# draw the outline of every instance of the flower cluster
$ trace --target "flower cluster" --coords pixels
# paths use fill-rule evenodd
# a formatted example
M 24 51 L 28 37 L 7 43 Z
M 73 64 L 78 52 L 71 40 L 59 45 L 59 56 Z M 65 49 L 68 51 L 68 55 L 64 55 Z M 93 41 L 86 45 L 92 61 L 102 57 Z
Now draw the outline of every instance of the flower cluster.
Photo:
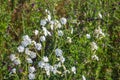
M 27 35 L 24 35 L 22 38 L 22 40 L 20 44 L 17 48 L 17 50 L 20 54 L 18 55 L 24 55 L 25 57 L 25 62 L 26 60 L 27 64 L 34 65 L 34 60 L 35 59 L 41 60 L 39 62 L 38 60 L 38 65 L 35 65 L 36 67 L 37 66 L 43 70 L 45 71 L 47 76 L 50 76 L 51 73 L 55 74 L 53 75 L 59 74 L 63 75 L 67 73 L 74 72 L 72 73 L 76 74 L 76 67 L 71 67 L 71 71 L 67 70 L 64 63 L 65 61 L 65 57 L 63 56 L 63 52 L 60 48 L 56 48 L 54 51 L 56 58 L 57 63 L 56 63 L 52 65 L 49 62 L 49 56 L 48 58 L 49 54 L 48 56 L 43 56 L 45 55 L 42 56 L 40 55 L 42 51 L 44 45 L 43 44 L 46 40 L 48 36 L 52 36 L 54 34 L 51 31 L 55 30 L 57 33 L 58 37 L 60 37 L 64 35 L 64 34 L 61 28 L 66 25 L 67 21 L 67 19 L 63 17 L 59 19 L 61 20 L 60 21 L 55 19 L 56 20 L 52 20 L 51 15 L 51 13 L 47 10 L 45 10 L 46 13 L 46 17 L 40 21 L 40 24 L 42 31 L 37 30 L 37 28 L 34 32 L 34 35 L 38 37 L 39 37 L 39 41 L 38 42 L 34 40 Z M 35 79 L 35 72 L 37 72 L 37 71 L 34 66 L 30 66 L 29 65 L 28 72 L 28 78 L 31 80 Z M 19 65 L 21 64 L 21 62 L 19 58 L 18 57 L 17 58 L 15 54 L 11 54 L 10 57 L 11 60 L 14 64 Z M 69 43 L 73 42 L 72 41 L 70 37 L 67 37 Z M 12 73 L 16 73 L 16 69 L 14 69 L 13 68 Z M 47 25 L 49 26 L 51 30 L 47 29 Z M 23 53 L 25 54 L 22 54 Z
M 98 46 L 96 42 L 94 41 L 90 43 L 91 47 L 91 50 L 94 52 L 92 58 L 94 60 L 95 60 L 99 61 L 99 57 L 95 54 L 96 51 L 98 50 Z M 101 38 L 105 37 L 105 34 L 103 33 L 101 28 L 99 26 L 97 29 L 96 28 L 94 32 L 95 38 L 99 39 L 103 39 Z M 89 39 L 91 38 L 90 34 L 86 34 L 86 38 Z
M 96 37 L 97 38 L 101 39 L 101 38 L 105 37 L 105 34 L 103 33 L 101 28 L 99 26 L 97 30 L 96 28 L 94 33 Z
M 16 65 L 22 64 L 21 63 L 21 62 L 19 58 L 14 55 L 16 54 L 11 54 L 10 56 L 10 60 Z
M 35 79 L 35 75 L 34 72 L 36 71 L 34 67 L 35 66 L 31 66 L 31 68 L 30 66 L 28 70 L 29 70 L 28 78 L 31 80 Z

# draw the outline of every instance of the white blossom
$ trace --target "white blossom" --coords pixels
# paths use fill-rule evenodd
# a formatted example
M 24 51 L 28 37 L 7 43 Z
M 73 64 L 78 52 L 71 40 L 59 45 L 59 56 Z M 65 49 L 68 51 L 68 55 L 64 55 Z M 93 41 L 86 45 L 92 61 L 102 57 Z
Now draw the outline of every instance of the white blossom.
M 15 62 L 13 63 L 17 65 L 21 64 L 21 62 L 19 58 L 17 58 L 12 62 Z
M 21 42 L 21 45 L 25 47 L 26 47 L 30 44 L 25 40 Z
M 58 36 L 63 36 L 64 34 L 62 30 L 58 30 Z
M 35 79 L 35 75 L 36 74 L 30 73 L 28 75 L 29 80 L 31 80 Z
M 30 55 L 30 54 L 31 50 L 30 52 L 29 48 L 25 48 L 25 54 Z
M 47 21 L 43 19 L 42 21 L 41 19 L 40 25 L 45 26 L 47 22 L 45 22 Z
M 63 63 L 64 63 L 65 59 L 63 56 L 60 56 L 60 62 Z
M 86 34 L 87 39 L 90 39 L 91 38 L 90 34 Z
M 51 68 L 50 64 L 46 63 L 45 64 L 44 68 L 46 72 L 46 75 L 50 76 L 50 72 Z
M 71 34 L 73 34 L 74 29 L 72 27 L 71 30 Z
M 92 58 L 93 59 L 99 61 L 99 59 L 97 55 L 93 55 Z
M 51 14 L 49 10 L 45 9 L 45 12 L 50 15 Z
M 44 69 L 46 70 L 50 70 L 51 66 L 49 63 L 45 63 Z
M 29 63 L 33 63 L 32 59 L 28 57 L 27 59 L 26 57 L 27 62 Z
M 60 61 L 57 65 L 57 67 L 61 67 L 62 66 Z
M 32 43 L 34 45 L 36 45 L 36 41 L 32 40 L 31 44 Z
M 54 28 L 54 21 L 50 21 L 50 27 L 52 31 Z
M 51 71 L 52 71 L 55 76 L 57 72 L 57 67 L 55 66 L 51 66 Z
M 34 66 L 30 66 L 32 67 L 29 67 L 28 71 L 29 69 L 29 73 L 34 73 L 36 70 Z
M 93 51 L 98 49 L 98 47 L 96 43 L 94 42 L 91 43 L 91 48 Z
M 41 42 L 44 42 L 46 40 L 45 36 L 41 36 L 40 39 Z
M 62 27 L 61 23 L 57 20 L 54 20 L 54 24 L 56 28 L 61 28 Z
M 10 73 L 11 73 L 15 74 L 16 72 L 16 68 L 13 68 Z
M 45 56 L 41 59 L 45 62 L 48 62 L 49 61 L 47 56 Z
M 26 40 L 31 41 L 30 37 L 27 35 L 25 35 L 21 38 L 25 41 Z
M 46 21 L 50 21 L 51 19 L 51 15 L 47 15 L 46 20 Z
M 44 34 L 46 37 L 47 35 L 51 36 L 51 33 L 44 27 L 42 27 Z
M 82 76 L 82 80 L 86 80 L 85 76 L 83 74 Z
M 38 64 L 38 65 L 40 68 L 44 68 L 45 64 L 43 61 L 39 61 Z
M 102 14 L 99 12 L 98 14 L 101 19 L 102 19 Z
M 72 43 L 72 39 L 69 37 L 67 37 L 67 39 L 68 43 Z
M 96 38 L 100 38 L 105 37 L 105 34 L 103 33 L 101 28 L 99 26 L 98 29 L 95 29 L 95 32 L 94 32 L 96 36 Z
M 31 51 L 29 56 L 33 59 L 37 57 L 36 53 L 32 51 Z
M 35 46 L 35 47 L 37 50 L 41 50 L 42 48 L 42 47 L 41 43 L 37 43 Z
M 38 35 L 39 31 L 37 30 L 34 31 L 35 35 Z
M 26 47 L 31 44 L 32 41 L 31 40 L 29 36 L 27 35 L 26 35 L 21 38 L 23 38 L 23 42 L 22 40 L 21 45 L 24 47 Z
M 63 17 L 61 19 L 60 17 L 60 22 L 65 25 L 67 23 L 67 19 Z
M 74 65 L 71 69 L 71 70 L 75 75 L 76 73 L 76 69 Z
M 50 76 L 50 70 L 46 70 L 46 75 L 49 76 Z
M 56 56 L 60 56 L 58 57 L 62 56 L 63 51 L 60 49 L 58 47 L 55 51 Z
M 15 55 L 16 54 L 11 54 L 10 56 L 10 60 L 13 61 L 17 58 Z
M 20 47 L 19 45 L 17 49 L 18 51 L 19 52 L 24 52 L 24 47 L 20 45 Z

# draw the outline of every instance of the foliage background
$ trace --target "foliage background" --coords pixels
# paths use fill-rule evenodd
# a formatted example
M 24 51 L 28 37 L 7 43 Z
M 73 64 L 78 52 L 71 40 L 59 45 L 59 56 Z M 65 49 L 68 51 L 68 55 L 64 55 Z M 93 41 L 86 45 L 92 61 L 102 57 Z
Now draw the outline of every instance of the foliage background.
M 65 65 L 70 65 L 74 63 L 76 63 L 73 65 L 77 66 L 77 74 L 68 76 L 67 80 L 78 80 L 82 78 L 82 74 L 86 75 L 87 80 L 119 80 L 120 78 L 120 26 L 120 1 L 118 0 L 0 0 L 0 79 L 3 80 L 4 78 L 9 79 L 9 74 L 8 76 L 9 71 L 8 68 L 10 63 L 9 62 L 9 56 L 10 54 L 15 52 L 16 51 L 16 47 L 18 46 L 21 39 L 22 35 L 27 34 L 31 35 L 32 37 L 32 33 L 34 29 L 40 29 L 40 20 L 44 15 L 44 10 L 47 9 L 53 12 L 54 18 L 66 17 L 69 21 L 70 22 L 75 19 L 77 20 L 77 23 L 75 24 L 68 23 L 68 25 L 73 27 L 75 36 L 73 37 L 67 33 L 66 36 L 71 36 L 74 42 L 70 45 L 65 44 L 67 43 L 63 43 L 62 42 L 62 47 L 67 54 L 65 55 L 68 60 L 69 58 L 69 62 Z M 104 49 L 99 50 L 95 53 L 100 56 L 100 60 L 99 62 L 91 60 L 90 57 L 93 54 L 91 53 L 87 43 L 93 40 L 88 41 L 84 38 L 81 39 L 81 37 L 85 37 L 84 35 L 87 33 L 91 33 L 92 34 L 94 29 L 98 27 L 99 25 L 107 35 L 106 38 L 101 41 L 102 42 L 98 41 L 100 45 L 105 44 Z M 98 16 L 99 11 L 102 15 L 103 17 L 101 20 Z M 54 80 L 58 79 L 59 80 L 59 77 L 54 77 L 48 80 Z M 19 78 L 19 79 L 23 80 L 24 74 L 21 74 Z M 18 80 L 18 76 L 13 76 L 11 79 L 15 79 Z M 85 63 L 85 60 L 88 60 L 88 63 Z M 61 46 L 61 44 L 58 44 L 58 46 Z M 63 37 L 63 41 L 65 40 Z M 65 79 L 64 76 L 63 79 Z

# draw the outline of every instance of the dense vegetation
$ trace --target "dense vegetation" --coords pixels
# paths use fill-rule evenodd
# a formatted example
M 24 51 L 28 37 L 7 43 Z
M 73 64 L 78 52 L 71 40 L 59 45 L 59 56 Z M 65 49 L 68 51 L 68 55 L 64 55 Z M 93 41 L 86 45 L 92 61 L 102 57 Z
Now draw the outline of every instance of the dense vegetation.
M 29 79 L 42 80 L 120 80 L 120 22 L 120 0 L 0 0 L 0 80 L 25 80 Z M 57 70 L 53 70 L 55 65 L 58 65 Z M 46 64 L 42 66 L 41 64 Z M 49 71 L 48 66 L 50 69 Z M 47 69 L 46 66 L 44 66 L 47 65 Z

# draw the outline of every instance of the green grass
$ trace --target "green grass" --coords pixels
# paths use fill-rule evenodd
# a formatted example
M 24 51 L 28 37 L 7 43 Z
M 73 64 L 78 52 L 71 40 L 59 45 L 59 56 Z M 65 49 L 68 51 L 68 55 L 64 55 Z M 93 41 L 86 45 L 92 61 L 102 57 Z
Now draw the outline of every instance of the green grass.
M 24 4 L 21 6 L 20 0 L 9 0 L 14 2 L 11 2 L 11 3 L 7 0 L 0 0 L 0 80 L 27 80 L 28 78 L 28 67 L 33 65 L 36 69 L 36 80 L 82 80 L 82 75 L 86 76 L 86 80 L 119 80 L 120 78 L 120 23 L 120 1 L 118 0 L 65 0 L 67 1 L 61 0 L 33 0 L 29 1 L 25 0 Z M 64 36 L 60 37 L 57 36 L 57 29 L 49 32 L 53 33 L 51 37 L 49 35 L 46 39 L 46 42 L 42 44 L 43 46 L 42 50 L 38 53 L 40 57 L 38 57 L 32 65 L 25 62 L 25 55 L 21 53 L 18 53 L 17 48 L 20 44 L 22 40 L 22 36 L 26 35 L 26 34 L 30 36 L 30 37 L 38 42 L 39 40 L 39 36 L 43 35 L 42 31 L 42 27 L 40 25 L 40 20 L 44 18 L 45 16 L 45 9 L 46 9 L 50 10 L 52 17 L 52 19 L 56 19 L 58 20 L 62 17 L 68 18 L 67 19 L 67 24 L 61 29 L 64 33 Z M 63 50 L 63 54 L 65 58 L 65 62 L 64 64 L 68 70 L 71 70 L 71 66 L 75 66 L 77 70 L 76 74 L 71 73 L 63 76 L 59 75 L 60 74 L 54 75 L 52 72 L 50 78 L 46 75 L 44 70 L 38 68 L 38 61 L 40 61 L 43 56 L 43 55 L 48 56 L 50 64 L 54 64 L 57 63 L 57 62 L 54 50 L 57 48 L 59 48 Z M 13 65 L 9 58 L 10 54 L 15 54 L 20 57 L 22 64 L 17 66 Z M 104 33 L 105 37 L 101 39 L 95 38 L 94 32 L 96 28 L 97 28 L 100 27 Z M 98 46 L 98 50 L 95 52 L 91 50 L 91 46 L 90 43 L 92 42 L 94 41 L 96 42 Z M 33 32 L 35 29 L 39 30 L 41 32 L 38 37 L 34 36 Z M 17 69 L 16 74 L 9 74 L 12 67 Z M 94 60 L 90 57 L 95 54 L 99 57 L 99 61 Z M 72 39 L 72 43 L 68 43 L 67 38 L 67 37 L 71 37 Z M 86 34 L 90 34 L 92 38 L 88 39 L 86 38 Z M 98 17 L 100 12 L 102 14 L 102 18 Z M 19 69 L 23 69 L 23 72 L 19 73 Z M 65 70 L 62 68 L 58 69 L 63 72 Z M 73 28 L 74 32 L 71 35 L 71 30 Z M 45 27 L 50 30 L 49 25 Z M 73 22 L 74 20 L 78 22 L 74 23 Z M 33 5 L 34 3 L 34 7 L 32 7 Z

